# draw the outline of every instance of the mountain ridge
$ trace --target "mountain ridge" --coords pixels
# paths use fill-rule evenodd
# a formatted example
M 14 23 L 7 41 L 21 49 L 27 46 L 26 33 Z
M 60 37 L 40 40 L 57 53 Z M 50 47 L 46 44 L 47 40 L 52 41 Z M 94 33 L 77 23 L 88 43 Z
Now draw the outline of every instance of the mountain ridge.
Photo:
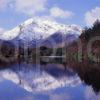
M 33 18 L 32 18 L 30 19 L 29 19 L 23 23 L 19 25 L 13 29 L 9 31 L 5 32 L 1 34 L 0 33 L 1 37 L 0 35 L 0 40 L 4 40 L 7 41 L 12 40 L 17 38 L 18 40 L 27 41 L 31 41 L 35 40 L 37 43 L 37 41 L 45 39 L 58 32 L 60 32 L 67 35 L 67 33 L 74 34 L 80 34 L 82 29 L 78 26 L 76 25 L 68 25 L 60 24 L 56 22 L 45 20 Z

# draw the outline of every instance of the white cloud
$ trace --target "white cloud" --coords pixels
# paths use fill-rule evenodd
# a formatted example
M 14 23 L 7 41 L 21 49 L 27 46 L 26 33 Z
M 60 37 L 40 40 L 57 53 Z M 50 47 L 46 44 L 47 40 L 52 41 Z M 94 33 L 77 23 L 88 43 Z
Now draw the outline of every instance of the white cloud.
M 38 16 L 38 14 L 42 13 L 40 12 L 45 13 L 45 12 L 47 13 L 48 11 L 48 14 L 42 15 L 41 18 L 52 20 L 56 20 L 56 18 L 63 18 L 61 19 L 65 18 L 63 19 L 71 18 L 73 16 L 73 12 L 66 10 L 64 10 L 56 6 L 55 7 L 51 7 L 50 10 L 47 8 L 48 0 L 0 0 L 0 10 L 1 8 L 6 9 L 8 7 L 9 7 L 18 13 L 22 13 L 29 16 L 30 17 L 34 17 Z
M 39 18 L 43 20 L 46 20 L 55 21 L 55 19 L 49 15 L 43 15 L 41 16 L 36 16 L 33 18 Z
M 98 18 L 100 21 L 100 7 L 96 7 L 96 8 L 91 10 L 91 11 L 86 12 L 85 17 L 85 21 L 87 25 L 92 25 Z
M 15 0 L 0 0 L 0 10 L 4 10 L 5 8 L 10 7 L 11 3 Z
M 0 34 L 4 33 L 6 31 L 2 28 L 0 28 Z
M 7 5 L 9 0 L 8 1 L 6 0 L 0 0 L 0 10 L 5 8 Z
M 56 7 L 52 7 L 50 10 L 50 15 L 55 18 L 69 18 L 73 16 L 73 13 L 70 11 L 60 9 L 62 8 Z
M 47 1 L 48 0 L 16 0 L 15 3 L 15 7 L 16 11 L 27 14 L 28 15 L 35 15 L 36 13 L 44 11 L 46 8 L 45 9 Z
M 5 7 L 5 0 L 0 0 L 0 9 Z
M 7 7 L 13 8 L 14 10 L 18 12 L 27 14 L 28 15 L 35 15 L 36 13 L 44 11 L 46 8 L 47 0 L 0 0 L 0 10 L 5 9 Z

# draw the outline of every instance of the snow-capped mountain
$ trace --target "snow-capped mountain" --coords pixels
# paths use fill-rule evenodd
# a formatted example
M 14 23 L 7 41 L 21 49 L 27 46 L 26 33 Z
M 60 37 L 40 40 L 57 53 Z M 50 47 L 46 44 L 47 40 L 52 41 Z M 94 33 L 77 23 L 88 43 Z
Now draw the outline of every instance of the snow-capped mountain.
M 64 43 L 67 47 L 68 44 L 73 42 L 73 41 L 78 39 L 79 36 L 80 35 L 75 33 L 74 35 L 74 32 L 70 32 L 72 31 L 68 32 L 69 33 L 65 34 L 62 32 L 57 32 L 47 38 L 46 39 L 42 41 L 41 45 L 44 46 L 45 46 L 49 47 L 47 46 L 52 47 L 62 45 L 62 47 Z
M 70 34 L 79 35 L 81 32 L 81 28 L 79 26 L 75 25 L 66 25 L 60 24 L 56 22 L 45 20 L 37 18 L 34 18 L 30 19 L 19 25 L 13 29 L 4 33 L 0 34 L 0 40 L 4 40 L 8 41 L 11 40 L 9 41 L 14 40 L 20 40 L 24 42 L 32 42 L 30 41 L 36 42 L 40 42 L 48 38 L 54 34 L 56 34 L 58 32 L 65 35 Z

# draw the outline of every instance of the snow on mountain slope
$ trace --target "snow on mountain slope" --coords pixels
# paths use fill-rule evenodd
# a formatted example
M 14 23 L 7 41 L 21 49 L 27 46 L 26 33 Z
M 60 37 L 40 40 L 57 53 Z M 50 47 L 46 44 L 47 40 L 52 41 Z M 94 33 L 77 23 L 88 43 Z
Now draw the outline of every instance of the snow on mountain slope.
M 21 24 L 13 29 L 4 33 L 0 34 L 0 39 L 3 40 L 8 40 L 6 41 L 11 40 L 16 39 L 16 38 L 20 40 L 27 41 L 37 41 L 45 39 L 57 32 L 60 32 L 67 35 L 67 33 L 74 34 L 80 34 L 81 32 L 81 28 L 79 26 L 75 25 L 68 25 L 58 24 L 60 23 L 50 21 L 37 18 L 34 18 L 30 19 Z

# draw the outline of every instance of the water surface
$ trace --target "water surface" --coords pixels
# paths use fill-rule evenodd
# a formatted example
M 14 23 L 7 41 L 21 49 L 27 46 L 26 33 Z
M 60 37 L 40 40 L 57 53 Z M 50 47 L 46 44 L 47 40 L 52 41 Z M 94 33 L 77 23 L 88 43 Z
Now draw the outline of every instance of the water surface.
M 2 69 L 0 72 L 0 96 L 1 100 L 100 100 L 100 96 L 99 91 L 97 94 L 93 89 L 91 85 L 89 85 L 85 84 L 76 73 L 72 70 L 68 68 L 65 71 L 65 66 L 61 64 L 55 64 L 37 65 L 30 65 L 22 64 L 19 66 L 20 65 L 15 65 L 10 67 L 6 69 Z

